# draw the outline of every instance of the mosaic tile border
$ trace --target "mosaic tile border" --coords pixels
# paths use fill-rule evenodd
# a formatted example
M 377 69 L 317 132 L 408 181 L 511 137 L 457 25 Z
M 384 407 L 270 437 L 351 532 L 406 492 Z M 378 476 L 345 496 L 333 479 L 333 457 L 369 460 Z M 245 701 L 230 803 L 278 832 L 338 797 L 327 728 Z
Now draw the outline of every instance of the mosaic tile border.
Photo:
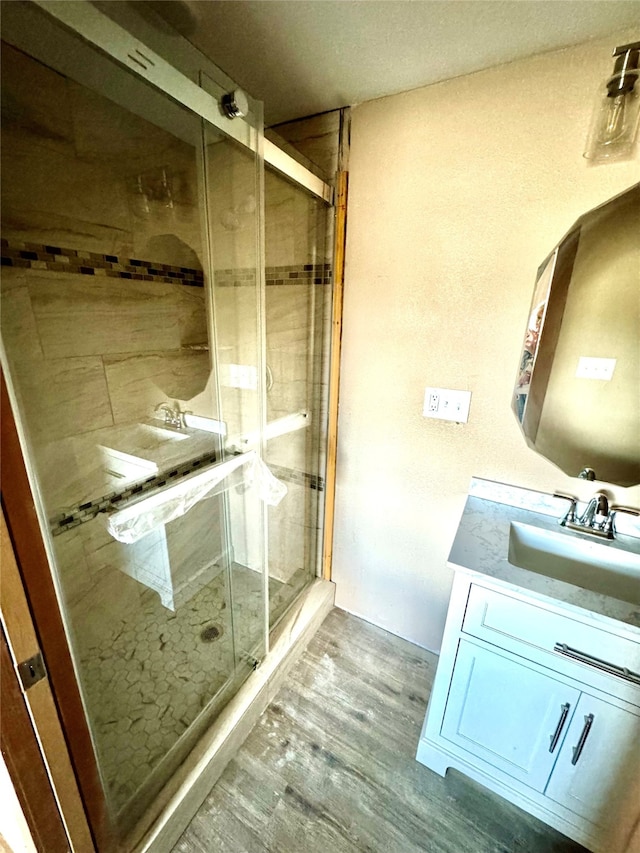
M 332 284 L 332 265 L 329 263 L 286 265 L 274 267 L 265 267 L 266 285 L 293 284 Z
M 76 274 L 113 277 L 123 279 L 138 280 L 200 287 L 204 287 L 204 274 L 202 270 L 156 263 L 150 261 L 132 258 L 122 259 L 117 256 L 29 242 L 11 242 L 3 238 L 0 241 L 2 266 Z
M 270 470 L 274 476 L 286 482 L 296 483 L 317 491 L 324 491 L 324 479 L 322 476 L 279 466 L 267 463 Z
M 210 452 L 195 459 L 189 460 L 168 470 L 151 476 L 140 482 L 132 484 L 125 489 L 71 507 L 66 511 L 58 514 L 49 519 L 50 529 L 53 536 L 57 535 L 93 519 L 99 513 L 119 509 L 123 503 L 133 497 L 153 492 L 167 485 L 168 481 L 172 480 L 176 481 L 206 465 L 212 464 L 218 457 L 215 452 Z
M 56 536 L 93 519 L 101 512 L 109 512 L 120 508 L 122 504 L 133 497 L 149 494 L 166 486 L 169 481 L 176 481 L 217 460 L 217 454 L 212 452 L 173 467 L 171 470 L 153 475 L 118 492 L 113 492 L 105 496 L 73 506 L 66 511 L 53 516 L 49 521 L 51 534 Z M 318 475 L 310 474 L 281 466 L 269 465 L 270 469 L 276 477 L 286 482 L 296 483 L 318 491 L 324 491 L 324 479 Z
M 2 237 L 0 241 L 2 266 L 76 274 L 111 277 L 199 287 L 204 287 L 204 272 L 200 270 L 157 263 L 135 258 L 124 259 L 117 256 L 29 242 L 10 241 Z M 265 268 L 266 286 L 307 284 L 328 285 L 332 284 L 332 267 L 330 263 L 287 265 Z M 255 271 L 249 268 L 215 270 L 216 285 L 222 287 L 251 286 L 255 284 Z
M 321 264 L 310 264 L 286 265 L 275 267 L 265 267 L 265 280 L 266 286 L 311 284 L 320 285 L 330 285 L 332 281 L 332 265 L 328 263 Z M 242 269 L 219 269 L 215 271 L 215 277 L 216 285 L 222 287 L 238 287 L 255 285 L 255 272 L 249 268 Z

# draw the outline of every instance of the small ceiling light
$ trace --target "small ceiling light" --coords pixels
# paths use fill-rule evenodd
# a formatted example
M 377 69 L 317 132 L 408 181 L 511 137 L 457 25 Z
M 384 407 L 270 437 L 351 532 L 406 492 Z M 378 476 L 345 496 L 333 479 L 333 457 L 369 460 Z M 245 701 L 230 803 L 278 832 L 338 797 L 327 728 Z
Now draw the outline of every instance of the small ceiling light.
M 613 74 L 606 82 L 604 92 L 600 91 L 600 99 L 594 111 L 585 151 L 584 157 L 595 162 L 603 162 L 630 158 L 633 154 L 633 149 L 637 131 L 640 102 L 640 85 L 636 86 L 640 73 L 640 41 L 614 48 L 613 55 L 615 59 Z

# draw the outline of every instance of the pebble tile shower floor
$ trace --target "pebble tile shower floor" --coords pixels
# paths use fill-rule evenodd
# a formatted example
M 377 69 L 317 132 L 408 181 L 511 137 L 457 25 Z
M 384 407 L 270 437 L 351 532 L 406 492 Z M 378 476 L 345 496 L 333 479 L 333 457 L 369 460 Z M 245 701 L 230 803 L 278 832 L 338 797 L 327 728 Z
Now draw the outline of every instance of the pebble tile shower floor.
M 114 624 L 107 642 L 85 647 L 80 664 L 91 718 L 94 722 L 94 737 L 110 799 L 117 810 L 124 807 L 171 748 L 233 674 L 233 634 L 224 571 L 175 612 L 164 609 L 156 595 L 150 596 L 133 620 Z M 233 570 L 236 653 L 252 651 L 259 638 L 263 612 L 261 575 L 237 565 Z

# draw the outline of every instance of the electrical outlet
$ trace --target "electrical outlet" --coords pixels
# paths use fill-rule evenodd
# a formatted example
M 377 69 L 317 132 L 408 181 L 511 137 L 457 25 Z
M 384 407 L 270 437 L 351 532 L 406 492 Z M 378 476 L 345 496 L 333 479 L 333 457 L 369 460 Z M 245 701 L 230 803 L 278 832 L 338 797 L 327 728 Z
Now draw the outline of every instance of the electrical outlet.
M 468 422 L 471 395 L 471 391 L 464 391 L 427 387 L 425 391 L 423 410 L 423 415 L 426 417 L 464 423 Z

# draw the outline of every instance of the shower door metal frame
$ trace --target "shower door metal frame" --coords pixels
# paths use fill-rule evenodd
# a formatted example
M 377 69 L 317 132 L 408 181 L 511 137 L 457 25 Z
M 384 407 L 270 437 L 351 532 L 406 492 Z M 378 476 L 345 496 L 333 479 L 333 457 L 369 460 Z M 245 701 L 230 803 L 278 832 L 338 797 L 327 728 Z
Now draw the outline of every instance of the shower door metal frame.
M 258 143 L 254 134 L 241 132 L 247 129 L 246 123 L 227 117 L 214 97 L 96 8 L 87 0 L 32 0 L 33 3 L 126 67 L 146 80 L 241 144 L 255 150 Z M 269 140 L 263 139 L 263 154 L 265 162 L 289 179 L 330 204 L 333 202 L 333 189 L 309 170 Z M 220 88 L 220 97 L 224 92 Z

